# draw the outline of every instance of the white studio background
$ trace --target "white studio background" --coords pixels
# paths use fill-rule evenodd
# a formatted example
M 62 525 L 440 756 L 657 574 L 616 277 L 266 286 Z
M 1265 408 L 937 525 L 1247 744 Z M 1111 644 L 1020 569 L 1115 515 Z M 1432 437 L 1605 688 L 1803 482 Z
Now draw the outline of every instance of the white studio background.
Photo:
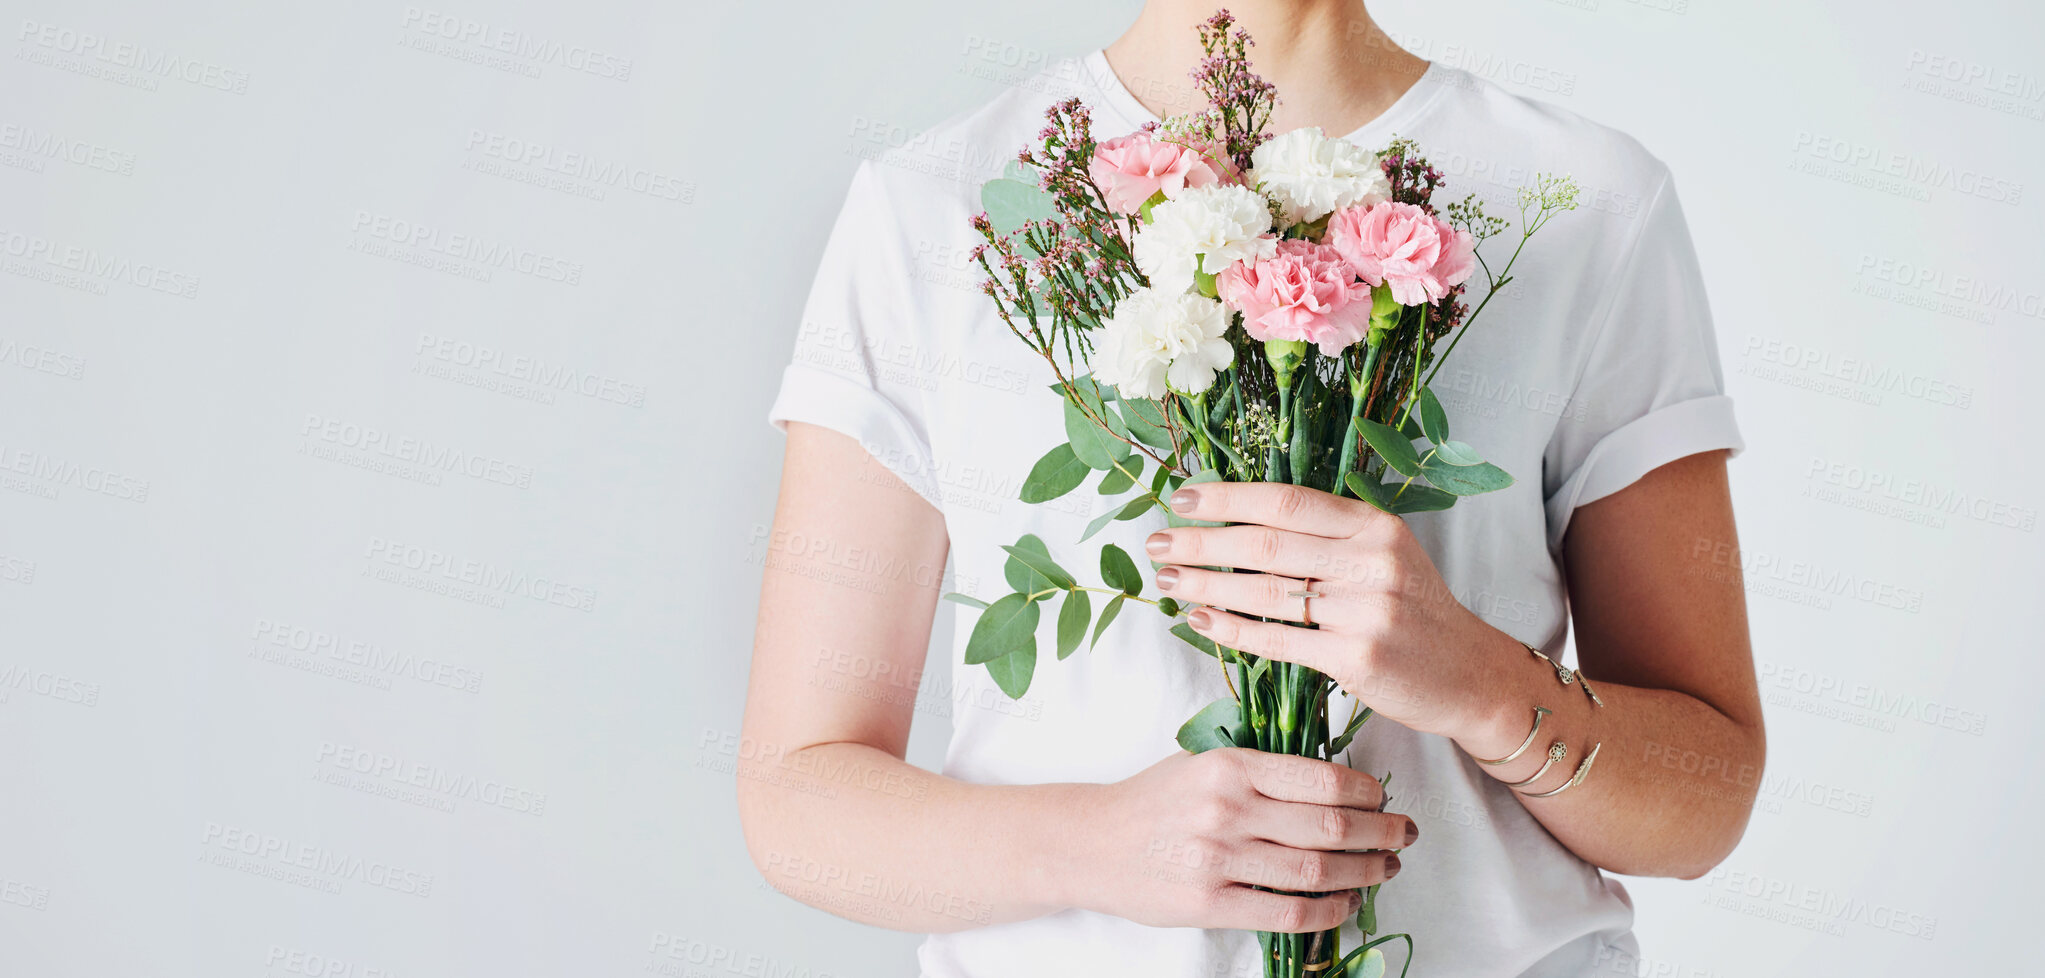
M 10 0 L 0 25 L 0 976 L 910 975 L 914 938 L 847 924 L 773 893 L 745 858 L 732 798 L 742 694 L 782 439 L 763 423 L 825 233 L 860 157 L 978 179 L 1014 148 L 933 146 L 918 134 L 1052 59 L 1106 43 L 1137 9 L 1134 0 L 993 6 L 915 0 L 851 4 L 468 3 L 455 7 Z M 1747 841 L 1721 870 L 1697 882 L 1633 880 L 1646 975 L 1999 974 L 2029 963 L 2040 735 L 2039 363 L 2045 362 L 2045 64 L 2045 14 L 2016 0 L 1787 4 L 1742 0 L 1404 0 L 1378 4 L 1379 19 L 1412 50 L 1630 131 L 1674 168 L 1711 288 L 1725 366 L 1751 448 L 1732 468 L 1745 556 L 1701 548 L 1696 573 L 1745 571 L 1770 727 L 1770 765 Z M 913 760 L 936 764 L 950 707 L 942 662 L 928 675 Z M 1448 161 L 1460 186 L 1522 178 Z M 935 255 L 932 274 L 970 275 L 957 256 Z

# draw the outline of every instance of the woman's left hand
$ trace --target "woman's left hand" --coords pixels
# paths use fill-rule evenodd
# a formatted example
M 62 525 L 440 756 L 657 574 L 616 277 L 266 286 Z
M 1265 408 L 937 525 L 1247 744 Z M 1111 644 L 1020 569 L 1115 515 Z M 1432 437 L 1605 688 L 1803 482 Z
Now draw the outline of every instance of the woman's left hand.
M 1519 651 L 1519 642 L 1478 618 L 1457 600 L 1403 520 L 1354 499 L 1283 483 L 1205 483 L 1175 492 L 1170 508 L 1182 517 L 1237 525 L 1171 528 L 1152 535 L 1145 544 L 1151 559 L 1165 565 L 1155 575 L 1160 590 L 1178 601 L 1210 606 L 1193 610 L 1188 619 L 1194 630 L 1223 646 L 1316 669 L 1373 710 L 1412 729 L 1452 737 L 1484 726 L 1493 700 L 1490 681 L 1502 650 Z M 1295 597 L 1309 578 L 1318 598 Z M 1315 624 L 1314 629 L 1245 616 Z M 1236 568 L 1234 573 L 1203 567 Z

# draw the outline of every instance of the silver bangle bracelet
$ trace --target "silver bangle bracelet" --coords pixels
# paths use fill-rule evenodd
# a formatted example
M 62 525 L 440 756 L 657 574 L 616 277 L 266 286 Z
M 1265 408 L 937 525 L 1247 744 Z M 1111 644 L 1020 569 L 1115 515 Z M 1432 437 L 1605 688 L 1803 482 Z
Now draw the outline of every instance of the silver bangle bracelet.
M 1566 744 L 1559 740 L 1552 743 L 1548 750 L 1547 757 L 1540 769 L 1528 778 L 1518 782 L 1509 783 L 1505 786 L 1516 790 L 1531 784 L 1539 779 L 1557 762 L 1566 758 L 1567 752 Z
M 1553 712 L 1545 707 L 1536 706 L 1534 725 L 1520 746 L 1504 757 L 1496 759 L 1475 759 L 1481 764 L 1492 766 L 1507 764 L 1515 760 L 1526 752 L 1534 742 L 1545 717 Z
M 1562 785 L 1549 791 L 1540 793 L 1522 793 L 1531 798 L 1543 798 L 1552 797 L 1582 782 L 1586 777 L 1602 745 L 1600 741 L 1593 746 L 1590 752 L 1579 765 L 1574 775 Z

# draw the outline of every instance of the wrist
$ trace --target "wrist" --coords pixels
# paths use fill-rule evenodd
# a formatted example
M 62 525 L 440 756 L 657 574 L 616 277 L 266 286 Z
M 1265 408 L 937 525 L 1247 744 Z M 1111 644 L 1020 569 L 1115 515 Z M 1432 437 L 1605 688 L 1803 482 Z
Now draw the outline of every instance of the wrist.
M 1097 909 L 1095 897 L 1099 895 L 1090 878 L 1110 855 L 1097 848 L 1108 844 L 1111 833 L 1069 830 L 1072 825 L 1112 825 L 1106 818 L 1113 803 L 1113 784 L 1071 783 L 1044 786 L 1054 795 L 1044 818 L 1037 821 L 1039 828 L 1034 845 L 1024 847 L 1022 871 L 1030 902 L 1047 914 L 1072 909 Z
M 1450 736 L 1462 749 L 1476 758 L 1496 758 L 1505 756 L 1523 744 L 1533 726 L 1536 706 L 1556 707 L 1561 704 L 1539 701 L 1542 690 L 1527 681 L 1535 673 L 1518 660 L 1530 658 L 1523 644 L 1505 633 L 1494 629 L 1479 658 L 1482 664 L 1478 672 L 1489 681 L 1479 685 L 1480 692 L 1467 707 L 1463 719 Z

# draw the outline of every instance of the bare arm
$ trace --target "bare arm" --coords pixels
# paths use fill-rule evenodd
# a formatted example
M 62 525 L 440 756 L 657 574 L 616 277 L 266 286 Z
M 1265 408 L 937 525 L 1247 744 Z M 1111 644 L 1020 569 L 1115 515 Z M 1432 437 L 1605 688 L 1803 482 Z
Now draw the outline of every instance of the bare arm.
M 1564 738 L 1579 755 L 1594 741 L 1604 743 L 1589 779 L 1554 799 L 1526 799 L 1527 808 L 1564 844 L 1606 870 L 1636 875 L 1701 876 L 1729 855 L 1744 833 L 1759 785 L 1765 750 L 1762 713 L 1752 657 L 1724 452 L 1709 452 L 1663 465 L 1626 489 L 1576 510 L 1565 538 L 1565 561 L 1579 664 L 1606 705 L 1594 710 L 1584 696 L 1562 697 L 1554 676 L 1527 669 L 1506 671 L 1516 681 L 1498 694 L 1502 703 L 1557 702 L 1553 736 Z M 1466 745 L 1499 757 L 1523 740 L 1531 719 L 1524 707 L 1507 711 Z M 1539 762 L 1527 759 L 1494 772 L 1511 781 L 1530 775 Z M 1541 744 L 1549 742 L 1551 728 L 1544 724 Z
M 1450 737 L 1477 758 L 1506 757 L 1528 737 L 1535 705 L 1551 709 L 1532 748 L 1512 763 L 1483 769 L 1501 782 L 1518 782 L 1539 772 L 1548 747 L 1559 739 L 1570 753 L 1525 790 L 1538 793 L 1563 785 L 1593 745 L 1602 745 L 1587 780 L 1551 798 L 1517 797 L 1559 840 L 1596 866 L 1627 874 L 1696 877 L 1723 860 L 1743 834 L 1757 788 L 1765 748 L 1722 452 L 1679 459 L 1575 513 L 1564 545 L 1580 663 L 1605 705 L 1598 707 L 1513 639 L 1460 606 L 1403 523 L 1354 500 L 1279 484 L 1208 484 L 1173 509 L 1200 519 L 1263 525 L 1172 529 L 1152 537 L 1152 558 L 1186 566 L 1159 575 L 1160 585 L 1177 597 L 1243 613 L 1201 610 L 1189 617 L 1195 629 L 1225 645 L 1316 667 L 1382 714 L 1418 730 Z M 1305 577 L 1315 577 L 1314 630 L 1244 618 L 1250 614 L 1297 620 L 1301 600 L 1287 596 Z M 1214 573 L 1198 565 L 1259 569 L 1263 575 Z
M 1382 851 L 1409 843 L 1417 827 L 1405 816 L 1376 813 L 1383 795 L 1375 780 L 1337 765 L 1230 750 L 1175 755 L 1117 784 L 978 785 L 922 771 L 903 760 L 948 542 L 943 517 L 850 439 L 831 430 L 791 423 L 782 486 L 766 567 L 738 772 L 738 797 L 749 853 L 767 881 L 796 899 L 847 918 L 899 930 L 939 932 L 1028 918 L 1076 906 L 1158 925 L 1306 931 L 1328 928 L 1354 911 L 1353 891 L 1397 871 L 1396 857 Z M 1330 894 L 1310 899 L 1251 889 L 1251 884 Z

